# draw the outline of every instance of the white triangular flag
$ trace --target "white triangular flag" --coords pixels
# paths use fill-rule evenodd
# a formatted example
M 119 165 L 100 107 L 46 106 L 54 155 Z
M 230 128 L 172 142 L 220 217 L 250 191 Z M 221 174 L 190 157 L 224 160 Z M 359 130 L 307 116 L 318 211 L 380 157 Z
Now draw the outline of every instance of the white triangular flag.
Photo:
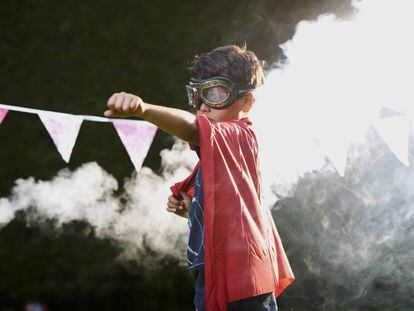
M 320 140 L 318 144 L 321 151 L 323 155 L 327 156 L 341 177 L 344 177 L 345 171 L 349 149 L 350 143 L 350 139 L 347 137 L 338 133 L 337 135 L 333 135 L 328 138 L 328 136 Z
M 80 129 L 83 119 L 81 116 L 72 115 L 68 114 L 51 112 L 39 112 L 38 115 L 51 137 L 54 143 L 65 162 L 68 163 Z
M 6 116 L 8 112 L 8 109 L 0 108 L 0 124 L 2 123 Z
M 150 147 L 158 127 L 148 122 L 144 121 L 129 120 L 115 119 L 112 122 L 136 170 L 139 171 Z
M 373 127 L 381 137 L 390 149 L 401 162 L 408 167 L 409 166 L 408 153 L 409 145 L 408 147 L 409 139 L 409 119 L 405 116 L 400 116 L 396 117 L 392 117 L 375 120 L 372 124 Z

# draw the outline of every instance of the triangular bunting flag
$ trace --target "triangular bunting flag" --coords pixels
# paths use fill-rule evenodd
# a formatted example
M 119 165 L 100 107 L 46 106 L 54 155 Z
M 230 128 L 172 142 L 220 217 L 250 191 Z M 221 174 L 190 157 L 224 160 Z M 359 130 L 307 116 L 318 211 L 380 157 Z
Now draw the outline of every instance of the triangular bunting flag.
M 136 170 L 139 171 L 146 156 L 154 137 L 157 130 L 156 126 L 146 121 L 142 121 L 114 119 L 112 122 Z
M 0 108 L 0 124 L 2 123 L 6 116 L 8 112 L 8 110 L 3 108 Z
M 390 149 L 401 162 L 408 167 L 409 165 L 408 155 L 409 131 L 409 119 L 405 116 L 398 117 L 392 117 L 375 120 L 372 124 L 373 127 L 381 137 Z
M 83 119 L 81 116 L 60 113 L 48 112 L 39 112 L 38 115 L 51 137 L 54 143 L 65 162 L 68 163 L 80 129 Z
M 349 149 L 350 141 L 349 139 L 338 134 L 337 136 L 333 135 L 333 136 L 329 138 L 321 139 L 318 145 L 320 148 L 323 155 L 327 156 L 339 174 L 343 177 L 345 173 L 345 171 Z

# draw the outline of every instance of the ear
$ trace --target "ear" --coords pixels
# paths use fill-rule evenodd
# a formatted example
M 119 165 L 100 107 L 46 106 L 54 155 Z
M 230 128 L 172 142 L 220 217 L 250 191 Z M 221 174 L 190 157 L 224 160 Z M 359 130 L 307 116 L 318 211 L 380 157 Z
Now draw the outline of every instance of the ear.
M 254 103 L 254 94 L 251 92 L 249 92 L 245 94 L 242 99 L 243 103 L 243 106 L 242 111 L 245 113 L 249 112 L 252 107 Z

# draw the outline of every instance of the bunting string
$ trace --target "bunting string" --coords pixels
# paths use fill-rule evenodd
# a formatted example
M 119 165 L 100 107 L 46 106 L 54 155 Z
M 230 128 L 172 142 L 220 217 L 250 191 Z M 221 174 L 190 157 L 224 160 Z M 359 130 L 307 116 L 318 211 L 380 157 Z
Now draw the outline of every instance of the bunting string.
M 52 111 L 0 104 L 0 125 L 10 110 L 27 113 L 37 114 L 53 141 L 58 151 L 66 163 L 70 162 L 70 157 L 83 121 L 104 122 L 111 122 L 118 134 L 136 170 L 139 171 L 151 145 L 157 130 L 156 126 L 146 121 L 128 119 L 114 118 L 109 118 L 87 115 L 78 115 Z
M 71 115 L 75 116 L 74 114 L 70 114 L 66 113 L 51 111 L 38 109 L 15 106 L 10 105 L 0 104 L 0 108 L 3 109 L 16 111 L 30 113 L 34 114 L 43 113 L 51 113 L 65 115 Z M 82 117 L 82 119 L 86 121 L 101 122 L 112 122 L 114 119 L 89 115 L 75 115 L 81 117 Z M 133 121 L 138 121 L 139 123 L 139 120 L 135 120 Z
M 4 121 L 9 110 L 37 114 L 51 137 L 55 145 L 65 162 L 69 162 L 71 153 L 76 141 L 81 125 L 84 120 L 98 122 L 111 122 L 118 134 L 136 170 L 140 170 L 157 130 L 156 126 L 146 121 L 116 118 L 109 118 L 86 115 L 77 115 L 51 111 L 0 104 L 0 124 Z M 400 162 L 408 167 L 410 164 L 408 158 L 410 122 L 411 122 L 406 115 L 382 118 L 372 121 L 370 125 L 373 127 Z M 320 146 L 322 153 L 326 155 L 337 169 L 340 175 L 344 176 L 347 157 L 350 141 L 346 133 L 327 140 L 322 140 Z

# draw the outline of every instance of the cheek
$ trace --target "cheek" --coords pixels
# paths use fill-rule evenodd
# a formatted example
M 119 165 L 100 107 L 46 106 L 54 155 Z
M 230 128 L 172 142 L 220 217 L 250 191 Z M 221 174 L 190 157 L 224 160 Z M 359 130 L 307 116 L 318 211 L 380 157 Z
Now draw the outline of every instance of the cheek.
M 233 116 L 237 114 L 240 110 L 239 106 L 235 104 L 233 104 L 233 105 L 229 107 L 229 108 L 224 111 L 225 112 L 227 116 Z
M 224 118 L 228 116 L 229 114 L 230 116 L 230 111 L 227 109 L 223 109 L 225 110 L 217 110 L 216 112 L 216 116 L 222 118 Z

